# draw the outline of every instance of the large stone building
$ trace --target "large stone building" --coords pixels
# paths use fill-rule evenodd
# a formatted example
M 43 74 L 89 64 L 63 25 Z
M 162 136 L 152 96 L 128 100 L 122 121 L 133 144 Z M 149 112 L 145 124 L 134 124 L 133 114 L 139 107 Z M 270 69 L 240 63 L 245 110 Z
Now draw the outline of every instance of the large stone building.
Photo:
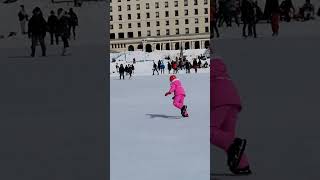
M 110 0 L 110 45 L 111 51 L 143 50 L 150 52 L 155 50 L 192 49 L 207 48 L 209 45 L 209 29 L 210 24 L 209 15 L 210 0 L 156 0 L 152 1 L 148 0 Z

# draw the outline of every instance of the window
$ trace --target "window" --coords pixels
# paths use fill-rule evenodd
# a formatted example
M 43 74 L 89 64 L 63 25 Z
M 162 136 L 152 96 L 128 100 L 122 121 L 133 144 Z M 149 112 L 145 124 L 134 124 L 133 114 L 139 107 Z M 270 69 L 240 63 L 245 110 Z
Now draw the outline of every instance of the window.
M 205 30 L 206 33 L 209 32 L 209 27 L 207 26 L 206 25 Z
M 150 9 L 150 4 L 148 3 L 146 3 L 146 9 Z
M 178 36 L 179 32 L 179 29 L 176 29 L 176 33 Z
M 111 33 L 110 35 L 110 39 L 115 39 L 115 33 Z
M 123 39 L 124 37 L 124 33 L 118 33 L 118 35 L 119 39 Z
M 121 2 L 121 0 L 118 0 L 118 2 Z
M 194 5 L 198 5 L 198 1 L 196 0 L 194 0 Z
M 199 27 L 196 27 L 195 29 L 195 33 L 199 33 Z
M 141 23 L 139 23 L 141 22 L 137 23 L 137 27 L 140 28 L 141 27 Z
M 157 21 L 156 24 L 158 26 L 160 26 L 160 21 Z
M 184 15 L 187 16 L 188 14 L 188 10 L 184 10 Z
M 122 24 L 119 24 L 119 29 L 122 29 Z
M 199 23 L 199 19 L 197 18 L 195 18 L 195 24 L 198 24 Z
M 208 8 L 205 8 L 204 10 L 204 14 L 208 14 Z
M 159 8 L 159 2 L 155 2 L 155 8 Z
M 157 30 L 157 36 L 160 36 L 160 30 Z
M 156 18 L 159 18 L 159 12 L 156 12 Z
M 150 18 L 150 13 L 146 13 L 146 17 L 149 18 Z
M 128 20 L 131 20 L 131 14 L 128 14 Z
M 141 37 L 141 31 L 138 31 L 138 37 Z
M 166 24 L 168 27 L 169 25 L 169 21 L 167 19 Z
M 198 9 L 195 9 L 194 12 L 195 15 L 198 15 Z
M 147 27 L 150 27 L 150 22 L 147 22 Z
M 127 5 L 127 10 L 130 11 L 131 10 L 131 6 L 129 5 Z
M 140 19 L 141 18 L 140 13 L 137 13 L 137 19 Z
M 179 20 L 175 20 L 175 25 L 179 25 Z
M 175 16 L 179 16 L 178 10 L 175 11 Z
M 119 15 L 119 20 L 122 20 L 122 15 Z
M 133 38 L 133 32 L 128 32 L 128 38 Z
M 151 31 L 149 29 L 147 32 L 147 36 L 151 36 Z
M 168 8 L 168 4 L 169 5 L 167 0 L 165 3 L 165 8 Z
M 178 1 L 174 1 L 174 7 L 178 7 Z
M 184 0 L 184 6 L 188 6 L 188 0 Z
M 113 21 L 113 17 L 114 16 L 110 15 L 110 21 Z
M 185 28 L 185 33 L 188 34 L 189 34 L 189 28 Z
M 170 35 L 170 30 L 168 29 L 166 29 L 166 35 Z
M 185 19 L 185 24 L 189 24 L 189 19 Z
M 204 0 L 204 5 L 207 5 L 208 4 L 208 0 Z
M 207 17 L 205 19 L 205 23 L 208 23 L 209 21 Z
M 128 25 L 128 28 L 132 28 L 132 24 L 130 22 Z
M 110 29 L 113 29 L 113 25 L 110 25 Z
M 140 4 L 136 4 L 136 9 L 139 10 L 140 10 Z
M 110 6 L 110 12 L 112 12 L 112 6 Z
M 118 6 L 118 11 L 121 11 L 122 8 L 120 7 L 122 6 Z
M 169 11 L 166 11 L 165 13 L 165 17 L 169 17 Z

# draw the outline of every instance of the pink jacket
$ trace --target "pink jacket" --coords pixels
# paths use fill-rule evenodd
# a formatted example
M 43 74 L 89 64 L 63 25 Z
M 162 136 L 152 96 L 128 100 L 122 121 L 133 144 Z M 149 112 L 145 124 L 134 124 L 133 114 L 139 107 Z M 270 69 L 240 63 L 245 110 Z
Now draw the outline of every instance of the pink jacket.
M 185 91 L 182 85 L 180 80 L 179 79 L 175 79 L 171 82 L 170 87 L 169 93 L 170 91 L 170 93 L 174 93 L 175 97 L 177 95 L 185 95 Z
M 235 105 L 239 107 L 239 110 L 241 110 L 241 100 L 233 83 L 228 73 L 225 65 L 222 60 L 223 59 L 216 58 L 218 59 L 211 59 L 210 74 L 210 100 L 211 108 L 215 109 L 216 108 L 220 106 L 231 105 Z

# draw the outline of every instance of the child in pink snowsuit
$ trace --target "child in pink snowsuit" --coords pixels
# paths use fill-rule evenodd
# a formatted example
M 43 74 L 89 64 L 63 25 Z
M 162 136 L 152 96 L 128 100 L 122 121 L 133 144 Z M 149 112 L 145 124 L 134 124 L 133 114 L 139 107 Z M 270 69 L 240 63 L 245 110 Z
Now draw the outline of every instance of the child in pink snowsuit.
M 181 114 L 183 117 L 187 117 L 188 115 L 186 111 L 187 107 L 188 106 L 184 105 L 184 101 L 185 95 L 186 97 L 185 91 L 182 85 L 180 80 L 176 78 L 176 76 L 175 75 L 171 75 L 170 78 L 170 82 L 171 82 L 170 86 L 170 90 L 166 93 L 165 92 L 165 96 L 167 96 L 170 94 L 174 93 L 173 101 L 173 105 L 177 108 L 181 110 Z
M 228 75 L 226 67 L 222 60 L 222 59 L 217 58 L 215 59 L 211 59 L 210 74 L 210 132 L 210 142 L 216 146 L 222 149 L 227 153 L 228 157 L 228 164 L 231 171 L 235 174 L 242 174 L 246 175 L 251 174 L 251 172 L 247 158 L 244 152 L 246 144 L 246 139 L 235 138 L 236 132 L 235 128 L 236 128 L 237 115 L 241 110 L 241 101 L 236 89 L 229 75 Z

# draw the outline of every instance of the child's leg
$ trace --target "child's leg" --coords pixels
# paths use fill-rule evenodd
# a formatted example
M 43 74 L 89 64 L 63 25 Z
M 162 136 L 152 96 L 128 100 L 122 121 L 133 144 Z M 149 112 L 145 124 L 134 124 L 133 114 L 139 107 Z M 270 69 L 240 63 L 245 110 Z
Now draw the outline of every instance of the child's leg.
M 182 95 L 176 95 L 174 98 L 173 105 L 179 109 L 181 109 L 183 106 L 184 100 L 184 96 Z
M 211 143 L 222 149 L 226 152 L 231 144 L 232 144 L 234 139 L 235 139 L 235 132 L 237 116 L 238 112 L 239 112 L 237 108 L 232 106 L 223 106 L 214 110 L 211 114 L 211 120 L 210 131 L 211 135 L 210 139 Z M 247 158 L 245 154 L 243 154 L 239 164 L 239 168 L 244 168 L 242 167 L 248 166 L 248 162 Z

